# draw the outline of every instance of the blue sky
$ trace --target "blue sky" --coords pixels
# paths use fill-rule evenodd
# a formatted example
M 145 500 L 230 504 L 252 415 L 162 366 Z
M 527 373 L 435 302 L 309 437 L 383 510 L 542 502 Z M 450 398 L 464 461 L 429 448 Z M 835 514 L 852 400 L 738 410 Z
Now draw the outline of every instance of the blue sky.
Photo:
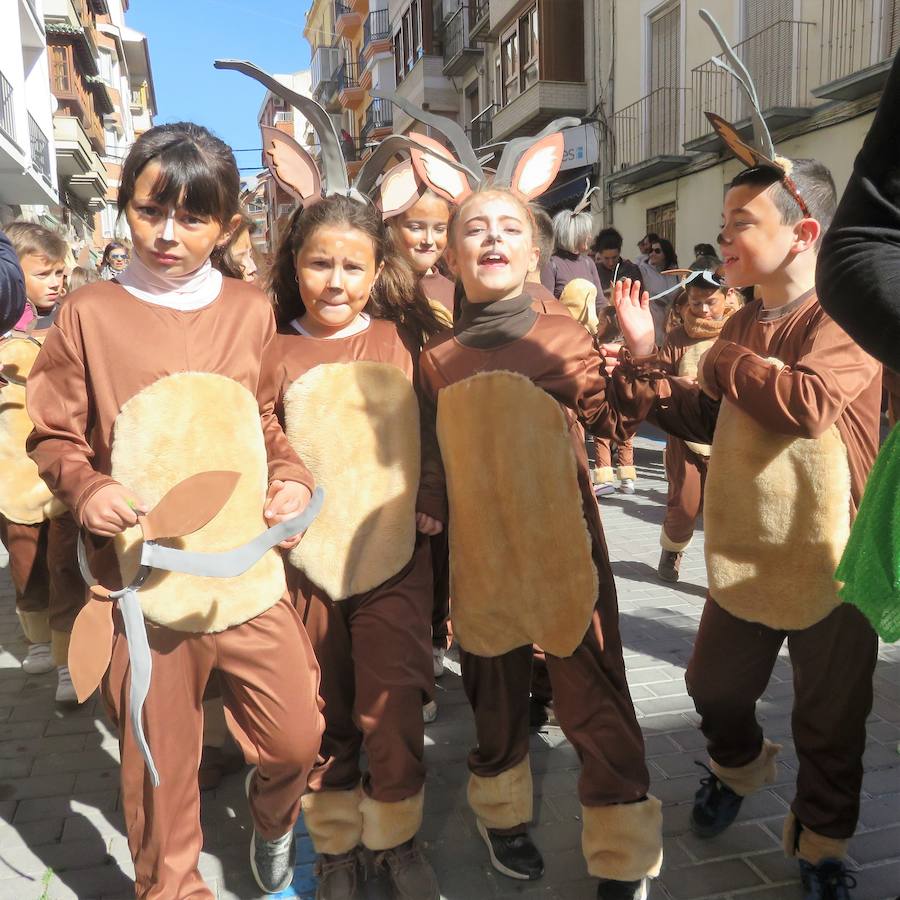
M 126 18 L 129 26 L 145 33 L 148 38 L 158 106 L 157 124 L 182 120 L 190 120 L 209 127 L 235 149 L 260 147 L 260 139 L 256 117 L 264 92 L 263 87 L 238 73 L 214 70 L 212 61 L 218 57 L 245 58 L 273 73 L 292 72 L 309 67 L 309 46 L 302 34 L 302 27 L 309 4 L 308 0 L 132 0 Z M 259 167 L 259 153 L 236 153 L 239 167 Z

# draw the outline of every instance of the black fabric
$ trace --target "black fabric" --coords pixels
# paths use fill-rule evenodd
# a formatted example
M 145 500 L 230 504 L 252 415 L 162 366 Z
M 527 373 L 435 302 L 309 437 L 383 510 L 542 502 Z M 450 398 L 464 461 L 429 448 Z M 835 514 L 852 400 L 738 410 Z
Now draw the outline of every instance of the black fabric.
M 26 299 L 24 274 L 19 263 L 18 257 L 8 237 L 0 230 L 0 333 L 6 332 L 15 325 L 24 312 Z
M 866 350 L 890 368 L 900 370 L 900 154 L 897 141 L 897 121 L 900 116 L 900 62 L 895 59 L 877 114 L 854 166 L 854 170 L 839 206 L 833 223 L 824 240 L 818 262 L 816 284 L 820 302 L 830 315 Z
M 459 316 L 453 328 L 456 338 L 465 346 L 478 349 L 486 349 L 498 346 L 520 338 L 526 334 L 537 319 L 538 314 L 532 307 L 533 300 L 529 294 L 525 293 L 515 298 L 484 303 L 473 303 L 463 301 Z

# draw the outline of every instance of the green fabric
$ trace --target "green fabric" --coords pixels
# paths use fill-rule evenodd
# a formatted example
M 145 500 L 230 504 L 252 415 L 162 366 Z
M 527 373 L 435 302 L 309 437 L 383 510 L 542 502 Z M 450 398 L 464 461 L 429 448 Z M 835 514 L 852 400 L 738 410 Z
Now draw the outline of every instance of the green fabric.
M 893 429 L 876 460 L 868 480 L 857 518 L 835 576 L 843 585 L 840 592 L 843 599 L 861 610 L 885 642 L 900 641 L 900 424 Z

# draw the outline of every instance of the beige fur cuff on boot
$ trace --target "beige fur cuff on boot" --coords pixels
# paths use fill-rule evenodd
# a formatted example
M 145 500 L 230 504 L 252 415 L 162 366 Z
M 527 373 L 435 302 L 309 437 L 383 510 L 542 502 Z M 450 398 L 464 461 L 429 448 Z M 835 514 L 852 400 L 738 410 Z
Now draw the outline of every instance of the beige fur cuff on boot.
M 662 863 L 662 810 L 660 801 L 650 795 L 646 800 L 635 803 L 593 807 L 582 807 L 583 815 L 582 847 L 589 873 L 595 877 L 625 881 L 636 881 L 645 877 L 657 877 Z
M 51 643 L 51 633 L 48 614 L 47 610 L 35 611 L 25 611 L 18 609 L 16 611 L 23 631 L 28 643 Z
M 786 856 L 799 858 L 813 865 L 817 865 L 827 859 L 844 859 L 847 854 L 849 839 L 830 838 L 819 834 L 800 824 L 791 810 L 785 820 L 783 830 L 783 847 Z
M 68 665 L 68 653 L 70 641 L 70 633 L 53 629 L 51 629 L 51 651 L 53 660 L 56 666 Z
M 424 788 L 413 796 L 397 802 L 381 802 L 365 795 L 360 805 L 360 811 L 362 815 L 362 844 L 368 849 L 376 852 L 394 848 L 414 837 L 421 827 L 424 804 Z
M 346 853 L 360 844 L 362 839 L 363 818 L 360 808 L 363 795 L 360 787 L 350 791 L 322 791 L 305 794 L 302 799 L 303 818 L 317 853 L 330 855 Z
M 619 480 L 629 479 L 633 481 L 637 479 L 636 467 L 632 465 L 628 466 L 619 466 L 617 469 L 617 476 Z
M 614 483 L 614 471 L 612 467 L 605 466 L 607 467 L 597 467 L 592 470 L 591 475 L 593 484 L 599 484 Z
M 509 829 L 531 821 L 533 814 L 533 785 L 529 758 L 527 754 L 521 762 L 495 777 L 481 777 L 470 773 L 468 788 L 468 802 L 476 816 L 488 829 Z
M 686 541 L 681 542 L 673 541 L 666 533 L 664 527 L 660 534 L 660 545 L 663 550 L 674 552 L 682 552 L 692 543 L 692 536 Z
M 724 767 L 711 760 L 710 767 L 718 779 L 741 797 L 746 797 L 765 785 L 774 783 L 777 774 L 776 757 L 782 746 L 764 739 L 763 747 L 758 757 L 746 765 L 738 767 Z

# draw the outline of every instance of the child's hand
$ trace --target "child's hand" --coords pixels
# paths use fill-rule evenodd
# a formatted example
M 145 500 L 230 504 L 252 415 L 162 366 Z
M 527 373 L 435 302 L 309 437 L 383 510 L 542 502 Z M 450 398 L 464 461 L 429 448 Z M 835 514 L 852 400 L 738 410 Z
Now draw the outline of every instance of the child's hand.
M 604 363 L 604 367 L 607 375 L 612 375 L 613 370 L 615 369 L 619 362 L 622 345 L 618 343 L 604 343 L 599 345 L 598 349 Z
M 270 526 L 274 525 L 292 518 L 300 514 L 307 506 L 311 498 L 311 493 L 305 485 L 297 482 L 286 482 L 278 480 L 274 480 L 270 483 L 266 499 L 264 514 Z M 285 540 L 278 545 L 284 549 L 291 549 L 297 545 L 302 537 L 302 533 Z
M 111 537 L 124 531 L 137 523 L 138 513 L 143 514 L 147 512 L 145 505 L 121 484 L 110 484 L 98 490 L 87 502 L 83 508 L 81 515 L 83 526 L 91 533 L 105 537 Z
M 648 356 L 655 352 L 655 327 L 649 306 L 649 293 L 645 291 L 641 293 L 641 282 L 626 278 L 615 283 L 613 293 L 613 303 L 617 312 L 619 327 L 627 345 L 634 356 Z
M 434 536 L 440 534 L 444 529 L 443 523 L 424 513 L 416 512 L 416 525 L 418 531 L 428 536 Z

